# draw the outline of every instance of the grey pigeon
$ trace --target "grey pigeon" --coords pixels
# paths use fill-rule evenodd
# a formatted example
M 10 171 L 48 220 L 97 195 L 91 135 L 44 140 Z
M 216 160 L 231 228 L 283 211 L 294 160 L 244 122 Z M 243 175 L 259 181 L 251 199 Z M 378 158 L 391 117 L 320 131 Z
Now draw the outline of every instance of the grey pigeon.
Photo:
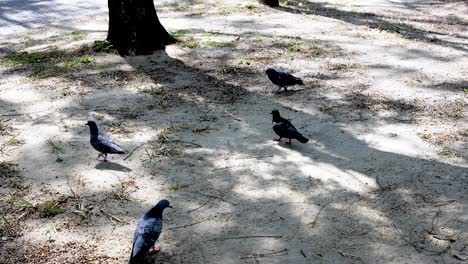
M 158 202 L 158 204 L 148 211 L 139 221 L 135 232 L 132 250 L 129 262 L 129 264 L 136 264 L 140 263 L 145 256 L 152 250 L 152 252 L 157 252 L 160 250 L 154 246 L 159 237 L 162 231 L 163 227 L 163 221 L 162 217 L 163 211 L 166 207 L 172 208 L 168 200 L 163 199 Z
M 89 120 L 86 124 L 90 129 L 90 142 L 94 149 L 100 152 L 97 159 L 98 159 L 102 156 L 104 157 L 103 161 L 107 163 L 107 154 L 125 154 L 129 152 L 112 141 L 112 139 L 99 131 L 97 125 L 95 121 Z
M 284 72 L 278 71 L 272 68 L 266 68 L 265 72 L 272 83 L 278 86 L 278 90 L 276 91 L 277 93 L 281 91 L 281 88 L 284 88 L 284 91 L 287 91 L 287 87 L 289 86 L 298 85 L 303 85 L 303 81 L 301 79 L 294 76 L 290 74 Z
M 280 137 L 273 140 L 276 141 L 280 142 L 282 138 L 287 138 L 290 140 L 285 144 L 291 144 L 291 139 L 296 139 L 300 142 L 303 143 L 307 143 L 309 140 L 299 133 L 296 128 L 292 125 L 290 121 L 286 119 L 281 117 L 279 111 L 274 109 L 271 113 L 272 115 L 273 131 Z

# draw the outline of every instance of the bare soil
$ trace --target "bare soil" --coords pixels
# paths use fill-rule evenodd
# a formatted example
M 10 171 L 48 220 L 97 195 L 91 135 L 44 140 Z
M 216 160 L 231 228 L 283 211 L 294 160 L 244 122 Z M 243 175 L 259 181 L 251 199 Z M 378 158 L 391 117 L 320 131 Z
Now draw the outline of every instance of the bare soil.
M 127 263 L 131 249 L 137 219 L 162 198 L 170 200 L 175 209 L 164 212 L 165 229 L 159 240 L 162 252 L 147 259 L 148 263 L 464 263 L 468 260 L 468 7 L 464 1 L 282 1 L 281 8 L 270 9 L 252 1 L 213 1 L 162 2 L 157 7 L 161 22 L 180 42 L 150 56 L 121 57 L 114 53 L 95 52 L 93 41 L 106 39 L 107 17 L 103 14 L 1 38 L 0 75 L 0 263 Z M 130 151 L 130 155 L 112 156 L 109 163 L 96 162 L 97 152 L 89 145 L 89 132 L 84 125 L 89 118 L 97 120 L 99 127 Z M 306 145 L 295 141 L 291 146 L 273 141 L 270 111 L 276 108 L 311 140 Z M 263 73 L 265 67 L 274 67 L 302 78 L 305 85 L 290 88 L 288 92 L 279 94 Z

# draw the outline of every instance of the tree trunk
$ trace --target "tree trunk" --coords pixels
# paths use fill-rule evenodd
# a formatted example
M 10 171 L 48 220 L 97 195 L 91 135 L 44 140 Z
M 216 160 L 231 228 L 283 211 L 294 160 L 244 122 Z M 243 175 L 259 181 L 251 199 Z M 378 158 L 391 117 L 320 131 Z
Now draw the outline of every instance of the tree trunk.
M 152 0 L 108 0 L 109 16 L 109 27 L 107 39 L 119 52 L 122 55 L 132 55 L 152 54 L 153 51 L 163 49 L 169 44 L 177 42 L 166 30 L 161 24 L 159 20 Z
M 279 6 L 279 0 L 260 0 L 260 3 L 267 5 L 271 7 L 275 7 Z

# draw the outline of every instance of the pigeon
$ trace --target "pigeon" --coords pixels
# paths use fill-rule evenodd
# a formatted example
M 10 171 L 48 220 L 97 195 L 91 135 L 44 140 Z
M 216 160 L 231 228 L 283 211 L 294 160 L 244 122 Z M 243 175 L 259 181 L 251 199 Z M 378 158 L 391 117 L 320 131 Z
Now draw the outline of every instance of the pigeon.
M 112 141 L 112 139 L 104 134 L 98 131 L 97 125 L 95 121 L 89 120 L 86 124 L 90 129 L 90 142 L 94 149 L 100 152 L 97 159 L 98 159 L 102 156 L 104 157 L 103 161 L 107 163 L 107 154 L 126 154 L 129 152 Z
M 281 117 L 279 111 L 274 109 L 271 113 L 272 115 L 273 131 L 280 137 L 273 140 L 276 141 L 280 142 L 283 137 L 289 139 L 289 141 L 285 144 L 291 144 L 291 139 L 296 139 L 300 142 L 303 143 L 307 143 L 309 140 L 297 131 L 297 129 L 292 125 L 290 121 L 286 119 Z
M 292 86 L 297 84 L 299 85 L 303 85 L 303 81 L 299 78 L 296 77 L 290 74 L 284 72 L 278 71 L 272 68 L 266 68 L 265 72 L 272 83 L 278 86 L 278 90 L 275 92 L 278 93 L 281 91 L 281 88 L 284 88 L 284 91 L 287 91 L 287 86 Z
M 156 253 L 160 251 L 159 247 L 156 247 L 155 244 L 159 237 L 162 231 L 163 226 L 163 222 L 162 215 L 164 209 L 168 207 L 172 208 L 168 200 L 163 199 L 159 201 L 157 205 L 147 212 L 139 221 L 135 232 L 132 250 L 129 262 L 129 264 L 139 264 L 144 257 L 149 253 Z

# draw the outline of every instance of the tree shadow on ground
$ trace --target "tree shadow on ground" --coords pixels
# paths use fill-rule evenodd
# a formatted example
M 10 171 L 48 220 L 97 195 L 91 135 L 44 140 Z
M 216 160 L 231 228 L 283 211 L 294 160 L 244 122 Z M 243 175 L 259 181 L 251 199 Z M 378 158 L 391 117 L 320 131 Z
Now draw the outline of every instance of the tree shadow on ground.
M 344 11 L 336 8 L 330 7 L 323 3 L 308 2 L 300 7 L 299 8 L 298 1 L 292 1 L 292 6 L 283 6 L 275 8 L 275 9 L 295 14 L 302 13 L 313 15 L 319 15 L 336 19 L 359 26 L 365 25 L 373 29 L 377 29 L 392 33 L 398 34 L 405 38 L 413 40 L 421 41 L 435 45 L 446 46 L 462 51 L 468 51 L 466 47 L 466 43 L 446 40 L 435 37 L 435 35 L 443 35 L 443 33 L 421 29 L 413 26 L 407 23 L 392 21 L 393 19 L 384 17 L 378 14 L 367 12 Z
M 86 196 L 88 200 L 129 223 L 117 223 L 108 216 L 101 214 L 94 223 L 97 240 L 115 238 L 120 245 L 124 242 L 129 247 L 119 260 L 128 257 L 136 219 L 162 197 L 169 199 L 177 209 L 166 213 L 166 227 L 160 242 L 167 251 L 155 260 L 173 263 L 235 263 L 260 259 L 274 263 L 303 263 L 318 262 L 341 263 L 357 262 L 380 263 L 411 261 L 426 263 L 444 257 L 454 263 L 460 263 L 452 253 L 466 243 L 466 223 L 463 218 L 467 208 L 466 185 L 468 174 L 467 167 L 418 156 L 411 152 L 403 154 L 391 146 L 407 146 L 410 150 L 419 148 L 411 139 L 401 138 L 393 139 L 384 134 L 372 140 L 359 138 L 351 123 L 337 121 L 333 116 L 320 112 L 319 108 L 326 91 L 317 89 L 314 93 L 298 92 L 286 98 L 271 95 L 247 88 L 241 77 L 246 76 L 255 79 L 267 78 L 254 68 L 223 76 L 222 67 L 228 63 L 223 59 L 216 68 L 208 70 L 189 61 L 173 58 L 163 50 L 150 56 L 124 57 L 131 70 L 111 69 L 104 73 L 91 73 L 79 68 L 80 78 L 64 75 L 70 82 L 80 81 L 86 92 L 54 115 L 35 121 L 39 125 L 64 127 L 74 123 L 82 124 L 91 111 L 102 118 L 102 124 L 106 127 L 116 120 L 125 120 L 129 127 L 152 135 L 142 139 L 136 136 L 123 143 L 133 144 L 142 143 L 149 145 L 162 139 L 151 133 L 162 128 L 172 129 L 173 136 L 163 140 L 182 144 L 184 154 L 147 160 L 143 148 L 121 166 L 134 168 L 128 175 L 118 175 L 135 181 L 138 187 L 127 199 L 116 198 L 110 185 L 117 182 L 101 171 L 90 170 L 89 160 L 95 154 L 89 145 L 87 134 L 71 129 L 63 139 L 67 159 L 78 158 L 72 163 L 65 162 L 50 165 L 49 156 L 26 152 L 21 154 L 22 159 L 53 167 L 61 173 L 40 179 L 51 185 L 66 184 L 65 176 L 78 171 L 96 179 L 108 177 L 104 190 L 95 191 L 97 183 L 87 184 Z M 272 134 L 269 111 L 277 108 L 311 139 L 310 144 L 287 147 L 270 142 Z M 390 105 L 404 111 L 395 111 L 396 119 L 419 110 L 410 103 L 375 99 L 361 94 L 356 109 L 374 110 L 373 105 Z M 132 88 L 131 80 L 148 77 L 151 88 Z M 297 98 L 310 99 L 306 110 L 290 111 Z M 375 115 L 367 120 L 366 125 L 373 128 L 388 124 Z M 38 170 L 27 177 L 36 184 L 40 184 L 35 176 L 47 172 Z M 335 108 L 336 114 L 344 114 L 350 106 Z M 87 147 L 74 149 L 73 141 L 83 142 Z M 231 161 L 248 160 L 241 166 Z M 343 102 L 356 100 L 344 97 Z M 25 243 L 19 248 L 31 246 Z M 79 222 L 79 215 L 73 220 Z

